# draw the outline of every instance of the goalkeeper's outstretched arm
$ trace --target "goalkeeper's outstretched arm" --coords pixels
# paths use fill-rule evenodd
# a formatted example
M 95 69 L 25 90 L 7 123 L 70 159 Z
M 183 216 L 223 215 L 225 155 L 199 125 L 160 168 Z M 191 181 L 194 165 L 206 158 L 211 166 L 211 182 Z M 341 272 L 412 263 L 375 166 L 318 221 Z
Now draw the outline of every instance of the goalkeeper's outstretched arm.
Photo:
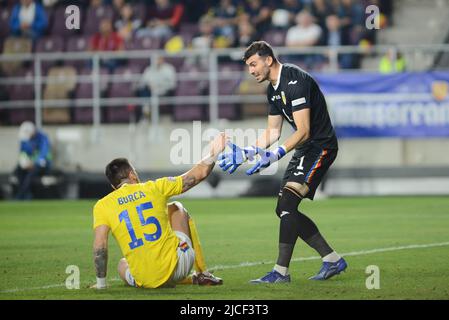
M 211 143 L 210 146 L 209 154 L 199 162 L 191 169 L 182 175 L 183 185 L 182 191 L 183 193 L 187 191 L 205 179 L 209 175 L 212 170 L 214 166 L 218 156 L 225 148 L 227 139 L 224 133 L 218 134 Z

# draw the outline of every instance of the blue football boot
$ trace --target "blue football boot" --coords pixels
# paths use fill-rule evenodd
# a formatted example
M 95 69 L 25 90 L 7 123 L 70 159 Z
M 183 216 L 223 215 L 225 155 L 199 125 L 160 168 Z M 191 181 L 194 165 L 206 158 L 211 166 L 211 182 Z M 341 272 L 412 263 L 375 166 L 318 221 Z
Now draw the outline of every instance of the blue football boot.
M 340 258 L 337 262 L 331 263 L 333 262 L 323 262 L 322 266 L 319 272 L 314 276 L 308 279 L 311 280 L 326 280 L 334 276 L 339 274 L 344 271 L 347 267 L 347 265 L 346 261 L 342 258 Z
M 290 275 L 288 275 L 284 276 L 275 270 L 273 270 L 269 272 L 264 276 L 258 279 L 252 280 L 250 280 L 250 283 L 254 284 L 269 283 L 287 283 L 291 282 L 291 280 Z

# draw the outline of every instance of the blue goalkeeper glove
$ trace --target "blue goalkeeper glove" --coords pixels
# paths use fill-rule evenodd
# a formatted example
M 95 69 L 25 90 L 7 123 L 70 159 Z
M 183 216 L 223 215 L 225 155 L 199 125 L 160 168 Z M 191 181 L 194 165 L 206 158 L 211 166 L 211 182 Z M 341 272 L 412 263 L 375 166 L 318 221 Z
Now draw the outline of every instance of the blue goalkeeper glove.
M 252 147 L 241 148 L 231 142 L 228 142 L 228 146 L 231 148 L 232 152 L 220 154 L 218 158 L 218 163 L 220 167 L 221 167 L 223 171 L 228 171 L 231 175 L 240 165 L 248 160 L 252 161 L 257 153 L 257 148 L 250 146 Z
M 283 157 L 286 153 L 286 148 L 283 146 L 279 146 L 276 150 L 272 151 L 266 150 L 259 148 L 257 148 L 257 154 L 261 155 L 260 156 L 260 159 L 253 167 L 246 171 L 246 175 L 251 175 L 259 172 L 263 169 L 266 168 Z

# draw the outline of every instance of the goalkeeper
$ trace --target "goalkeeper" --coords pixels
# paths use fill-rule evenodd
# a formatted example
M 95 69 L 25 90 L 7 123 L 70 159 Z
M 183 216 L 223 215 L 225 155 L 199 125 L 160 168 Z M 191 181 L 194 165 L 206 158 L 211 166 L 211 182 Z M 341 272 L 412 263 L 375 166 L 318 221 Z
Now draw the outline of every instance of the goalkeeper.
M 291 281 L 288 269 L 298 236 L 319 253 L 323 261 L 322 266 L 318 273 L 309 279 L 318 280 L 325 280 L 344 271 L 347 267 L 346 261 L 335 252 L 326 241 L 313 221 L 297 209 L 303 198 L 313 199 L 316 190 L 326 172 L 337 156 L 338 146 L 337 139 L 330 120 L 325 99 L 317 84 L 309 74 L 293 64 L 281 64 L 276 58 L 270 45 L 262 40 L 252 43 L 246 50 L 243 58 L 251 73 L 259 83 L 268 80 L 267 98 L 270 106 L 267 128 L 259 138 L 254 146 L 241 148 L 229 142 L 232 152 L 220 154 L 219 165 L 225 171 L 232 173 L 244 162 L 259 156 L 257 163 L 246 172 L 249 176 L 258 173 L 283 157 L 289 152 L 295 150 L 284 175 L 277 203 L 276 214 L 280 218 L 279 241 L 279 251 L 277 261 L 272 271 L 258 279 L 250 281 L 253 283 L 275 283 Z M 280 146 L 273 150 L 265 150 L 280 138 L 282 125 L 285 119 L 296 131 Z

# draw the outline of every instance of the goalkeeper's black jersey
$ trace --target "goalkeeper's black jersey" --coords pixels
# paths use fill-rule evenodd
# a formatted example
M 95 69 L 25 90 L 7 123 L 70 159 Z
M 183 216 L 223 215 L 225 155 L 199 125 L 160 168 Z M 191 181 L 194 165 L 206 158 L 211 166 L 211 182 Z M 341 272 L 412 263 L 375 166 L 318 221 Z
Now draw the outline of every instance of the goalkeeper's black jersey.
M 275 87 L 270 83 L 267 90 L 267 98 L 270 105 L 269 115 L 282 115 L 291 125 L 295 130 L 297 129 L 293 119 L 293 112 L 306 108 L 310 108 L 310 138 L 306 143 L 301 145 L 300 147 L 312 142 L 316 143 L 324 149 L 338 149 L 337 139 L 329 115 L 325 99 L 319 87 L 313 78 L 306 72 L 297 66 L 290 64 L 283 64 L 281 68 L 280 76 Z

